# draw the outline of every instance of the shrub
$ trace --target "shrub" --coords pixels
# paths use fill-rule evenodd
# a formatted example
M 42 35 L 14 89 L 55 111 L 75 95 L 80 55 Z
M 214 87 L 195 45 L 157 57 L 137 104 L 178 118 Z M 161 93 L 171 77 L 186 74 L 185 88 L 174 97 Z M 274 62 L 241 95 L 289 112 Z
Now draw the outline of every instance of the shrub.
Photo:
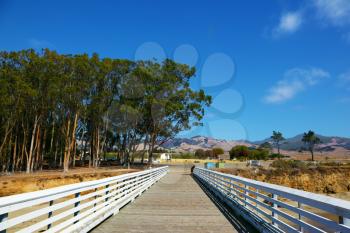
M 181 154 L 176 154 L 172 155 L 172 158 L 175 159 L 194 159 L 195 157 L 193 153 L 179 153 Z
M 206 152 L 206 151 L 202 149 L 198 149 L 197 151 L 196 149 L 195 156 L 196 158 L 200 158 L 203 159 L 207 157 Z
M 245 160 L 249 159 L 254 160 L 265 160 L 268 158 L 269 152 L 267 149 L 259 148 L 257 149 L 253 148 L 249 148 L 243 145 L 239 145 L 232 148 L 229 153 L 230 153 L 230 157 L 231 159 L 236 158 L 240 160 Z
M 215 158 L 218 158 L 219 155 L 224 154 L 224 150 L 222 148 L 216 147 L 218 148 L 214 148 L 212 149 L 213 155 Z
M 288 170 L 297 169 L 304 170 L 308 168 L 308 165 L 305 163 L 301 161 L 297 160 L 275 160 L 277 161 L 273 161 L 270 166 L 275 168 L 278 169 L 288 171 Z
M 230 157 L 230 159 L 236 158 L 239 159 L 247 159 L 249 154 L 249 150 L 247 146 L 242 145 L 238 145 L 234 147 L 229 151 Z

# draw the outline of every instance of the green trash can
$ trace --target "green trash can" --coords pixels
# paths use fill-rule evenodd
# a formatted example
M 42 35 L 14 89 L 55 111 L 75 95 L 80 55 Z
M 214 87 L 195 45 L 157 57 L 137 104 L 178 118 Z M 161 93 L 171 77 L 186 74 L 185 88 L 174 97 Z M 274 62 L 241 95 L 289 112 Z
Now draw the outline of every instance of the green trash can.
M 225 163 L 223 162 L 217 162 L 216 165 L 217 168 L 224 168 L 225 167 Z

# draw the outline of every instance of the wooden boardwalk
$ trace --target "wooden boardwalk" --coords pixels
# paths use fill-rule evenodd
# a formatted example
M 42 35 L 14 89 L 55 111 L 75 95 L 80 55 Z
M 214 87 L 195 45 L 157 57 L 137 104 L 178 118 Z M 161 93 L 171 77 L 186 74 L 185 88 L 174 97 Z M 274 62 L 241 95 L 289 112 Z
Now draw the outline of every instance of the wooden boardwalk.
M 170 166 L 170 172 L 163 178 L 133 202 L 122 209 L 117 215 L 113 216 L 95 228 L 92 232 L 97 233 L 120 232 L 124 233 L 129 232 L 147 232 L 151 233 L 164 232 L 213 232 L 228 233 L 237 232 L 231 224 L 208 197 L 190 175 L 190 170 L 189 166 Z

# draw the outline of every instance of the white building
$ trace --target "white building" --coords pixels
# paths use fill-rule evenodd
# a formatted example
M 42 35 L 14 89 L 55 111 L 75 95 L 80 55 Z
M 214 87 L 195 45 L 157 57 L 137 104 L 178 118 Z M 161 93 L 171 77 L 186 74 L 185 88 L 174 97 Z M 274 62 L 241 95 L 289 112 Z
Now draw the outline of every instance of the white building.
M 160 159 L 163 160 L 171 160 L 171 155 L 167 153 L 163 153 L 160 155 Z

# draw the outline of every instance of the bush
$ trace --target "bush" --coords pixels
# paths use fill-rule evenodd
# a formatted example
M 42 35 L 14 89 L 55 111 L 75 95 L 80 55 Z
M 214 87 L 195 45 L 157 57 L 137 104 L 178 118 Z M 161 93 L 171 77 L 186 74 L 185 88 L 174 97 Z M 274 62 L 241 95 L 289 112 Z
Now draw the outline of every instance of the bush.
M 273 161 L 270 166 L 275 168 L 278 169 L 287 171 L 288 170 L 297 169 L 304 170 L 308 168 L 308 165 L 305 163 L 301 161 L 297 160 L 275 160 L 277 161 Z
M 255 160 L 265 160 L 267 159 L 269 155 L 269 151 L 266 149 L 260 148 L 256 149 L 254 148 L 249 148 L 243 145 L 239 145 L 232 148 L 229 153 L 230 153 L 230 159 L 236 158 L 240 160 L 248 160 L 246 159 Z
M 212 149 L 213 155 L 215 158 L 218 158 L 219 155 L 224 154 L 224 150 L 222 148 L 216 147 L 218 148 L 214 148 Z
M 274 153 L 270 155 L 269 154 L 269 158 L 273 159 L 277 158 L 281 159 L 279 158 L 283 158 L 283 155 L 282 154 Z
M 238 145 L 234 147 L 229 151 L 230 157 L 230 159 L 236 158 L 239 159 L 247 159 L 249 154 L 249 150 L 247 146 L 242 145 Z
M 172 155 L 172 158 L 175 159 L 195 159 L 195 155 L 192 153 L 179 153 L 181 154 L 176 154 Z
M 196 149 L 195 156 L 197 158 L 203 159 L 207 157 L 206 152 L 206 151 L 202 149 L 198 149 L 197 151 Z

